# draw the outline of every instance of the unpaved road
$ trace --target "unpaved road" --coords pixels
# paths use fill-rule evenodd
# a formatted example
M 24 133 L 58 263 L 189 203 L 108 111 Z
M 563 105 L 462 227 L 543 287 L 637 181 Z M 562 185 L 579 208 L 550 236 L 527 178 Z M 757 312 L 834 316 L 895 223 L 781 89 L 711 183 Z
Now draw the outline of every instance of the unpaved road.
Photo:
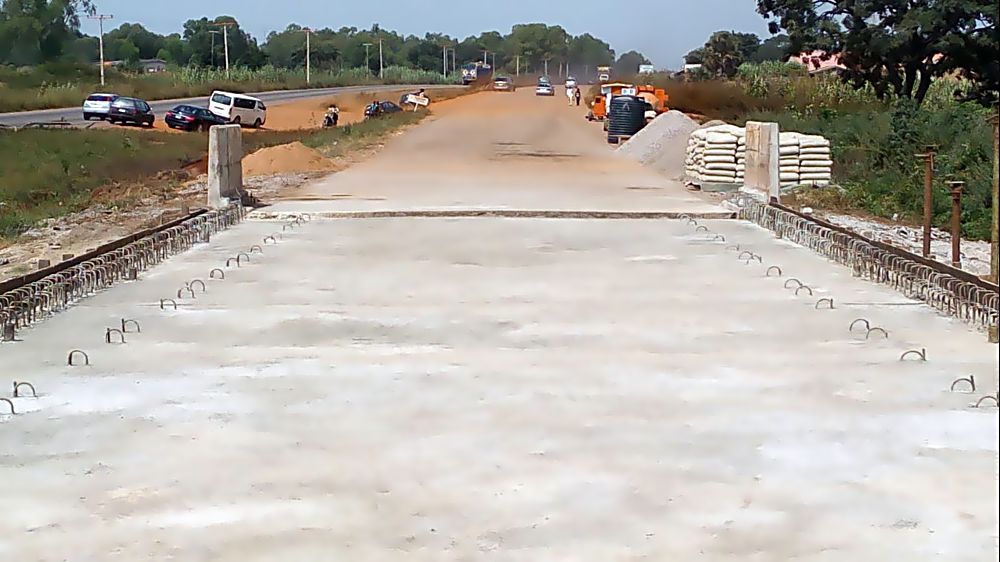
M 568 561 L 652 560 L 781 561 L 989 560 L 997 552 L 997 410 L 968 405 L 996 388 L 997 354 L 977 333 L 754 226 L 736 221 L 701 221 L 729 242 L 713 242 L 684 221 L 485 218 L 321 219 L 326 212 L 484 209 L 718 211 L 673 183 L 613 157 L 578 110 L 527 95 L 481 94 L 447 104 L 435 119 L 394 140 L 373 160 L 304 188 L 300 200 L 280 202 L 267 211 L 311 210 L 313 221 L 285 232 L 277 221 L 252 220 L 124 285 L 95 296 L 0 346 L 0 363 L 8 377 L 34 382 L 42 396 L 14 400 L 21 415 L 0 417 L 0 554 L 11 560 L 170 560 L 226 562 L 271 560 Z M 285 237 L 174 310 L 161 311 L 154 303 L 275 231 Z M 816 295 L 797 297 L 764 271 L 769 263 L 810 284 Z M 125 316 L 143 325 L 124 345 L 105 345 L 104 331 Z M 865 340 L 847 328 L 859 316 L 889 330 L 889 339 Z M 745 265 L 726 246 L 735 242 L 762 255 L 766 263 Z M 948 392 L 952 379 L 974 373 L 980 392 Z M 90 351 L 91 367 L 65 367 L 68 349 Z M 902 350 L 927 347 L 928 362 L 899 362 Z M 836 298 L 836 310 L 815 310 L 819 297 Z

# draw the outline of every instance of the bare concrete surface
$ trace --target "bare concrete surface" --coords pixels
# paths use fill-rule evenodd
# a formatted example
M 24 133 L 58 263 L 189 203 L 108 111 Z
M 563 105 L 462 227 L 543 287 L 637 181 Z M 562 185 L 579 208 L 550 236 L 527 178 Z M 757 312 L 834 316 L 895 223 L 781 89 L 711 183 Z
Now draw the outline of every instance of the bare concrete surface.
M 702 221 L 728 240 L 714 243 L 683 221 L 516 218 L 374 218 L 313 220 L 215 281 L 208 272 L 282 228 L 278 222 L 250 221 L 132 281 L 99 294 L 0 345 L 0 373 L 35 384 L 41 396 L 13 399 L 18 415 L 0 414 L 0 557 L 21 561 L 209 561 L 448 560 L 975 561 L 997 558 L 998 410 L 970 407 L 980 395 L 996 392 L 998 357 L 981 335 L 887 289 L 851 277 L 848 271 L 745 222 Z M 468 193 L 445 171 L 434 189 L 432 166 L 416 161 L 411 192 L 388 181 L 406 177 L 402 170 L 351 179 L 356 194 L 390 194 L 380 205 L 390 210 L 501 204 L 514 208 L 713 209 L 711 205 L 664 182 L 661 190 L 626 190 L 616 175 L 592 180 L 586 164 L 523 164 L 511 165 L 512 183 L 468 181 Z M 464 106 L 455 106 L 456 121 L 446 114 L 400 138 L 382 154 L 388 158 L 416 137 L 454 154 L 453 142 L 425 137 L 427 129 L 462 128 Z M 157 303 L 194 278 L 204 279 L 208 290 L 162 311 Z M 127 333 L 125 344 L 106 344 L 103 335 L 124 318 L 138 320 L 142 333 Z M 888 339 L 867 339 L 847 327 L 861 316 L 888 331 Z M 468 132 L 486 153 L 486 138 L 518 138 L 502 127 Z M 561 105 L 548 127 L 575 131 L 577 116 Z M 316 202 L 319 210 L 365 210 L 364 201 Z M 89 352 L 91 366 L 67 367 L 65 354 L 73 348 Z M 554 183 L 520 189 L 532 165 Z M 753 249 L 765 262 L 745 265 L 727 245 Z M 948 391 L 954 379 L 972 374 L 979 392 Z M 782 288 L 794 276 L 814 289 L 813 297 Z M 900 353 L 926 347 L 928 362 L 899 361 Z M 511 97 L 506 103 L 547 108 L 548 101 Z M 833 311 L 814 308 L 821 297 L 835 298 Z M 333 195 L 340 174 L 316 187 Z M 783 278 L 764 276 L 769 265 L 782 266 Z M 627 177 L 660 182 L 626 166 Z M 544 137 L 529 118 L 521 127 Z

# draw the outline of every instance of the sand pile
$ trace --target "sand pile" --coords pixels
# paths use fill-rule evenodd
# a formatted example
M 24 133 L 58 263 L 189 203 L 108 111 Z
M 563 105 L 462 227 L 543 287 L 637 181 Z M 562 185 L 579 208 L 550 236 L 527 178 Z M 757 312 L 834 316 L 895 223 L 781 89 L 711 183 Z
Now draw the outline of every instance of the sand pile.
M 341 168 L 335 163 L 316 150 L 308 147 L 299 142 L 292 143 L 265 148 L 257 151 L 245 157 L 242 162 L 243 166 L 243 173 L 245 177 L 297 172 L 337 171 Z
M 683 177 L 685 157 L 689 135 L 699 127 L 698 123 L 679 111 L 671 110 L 659 116 L 617 149 L 618 153 L 644 164 L 677 179 Z

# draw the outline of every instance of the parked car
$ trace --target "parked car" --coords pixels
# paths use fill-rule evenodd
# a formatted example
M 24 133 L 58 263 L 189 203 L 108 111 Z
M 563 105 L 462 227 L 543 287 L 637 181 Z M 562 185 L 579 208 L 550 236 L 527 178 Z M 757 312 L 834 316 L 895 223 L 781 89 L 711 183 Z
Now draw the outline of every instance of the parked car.
M 547 83 L 539 83 L 536 88 L 536 96 L 554 96 L 554 89 L 552 85 Z
M 514 92 L 516 88 L 513 81 L 510 77 L 501 76 L 494 79 L 493 89 L 496 91 Z
M 225 119 L 229 123 L 260 128 L 266 123 L 266 107 L 262 101 L 253 97 L 235 93 L 220 91 L 214 91 L 210 98 L 208 108 L 214 114 Z
M 223 125 L 227 123 L 225 119 L 210 112 L 207 108 L 188 105 L 178 105 L 165 114 L 164 120 L 168 127 L 175 129 L 181 129 L 189 131 L 200 130 L 207 131 L 212 125 Z
M 122 124 L 131 123 L 152 127 L 155 120 L 155 117 L 150 106 L 144 100 L 127 97 L 117 97 L 111 104 L 111 108 L 108 117 L 109 122 Z
M 369 119 L 389 114 L 395 113 L 403 111 L 401 107 L 395 103 L 390 101 L 382 101 L 380 102 L 375 102 L 367 106 L 364 113 L 365 119 Z
M 86 98 L 83 104 L 83 116 L 84 120 L 88 121 L 94 118 L 103 120 L 107 118 L 111 108 L 111 103 L 118 97 L 114 94 L 102 93 L 93 93 Z

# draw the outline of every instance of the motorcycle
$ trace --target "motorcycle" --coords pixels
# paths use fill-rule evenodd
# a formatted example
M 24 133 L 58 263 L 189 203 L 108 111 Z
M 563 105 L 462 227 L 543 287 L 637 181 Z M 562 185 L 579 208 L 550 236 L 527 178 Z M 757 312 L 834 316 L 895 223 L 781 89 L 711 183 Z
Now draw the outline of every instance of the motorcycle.
M 338 125 L 339 117 L 339 110 L 335 110 L 331 109 L 326 112 L 323 119 L 323 127 L 326 128 L 336 127 Z

